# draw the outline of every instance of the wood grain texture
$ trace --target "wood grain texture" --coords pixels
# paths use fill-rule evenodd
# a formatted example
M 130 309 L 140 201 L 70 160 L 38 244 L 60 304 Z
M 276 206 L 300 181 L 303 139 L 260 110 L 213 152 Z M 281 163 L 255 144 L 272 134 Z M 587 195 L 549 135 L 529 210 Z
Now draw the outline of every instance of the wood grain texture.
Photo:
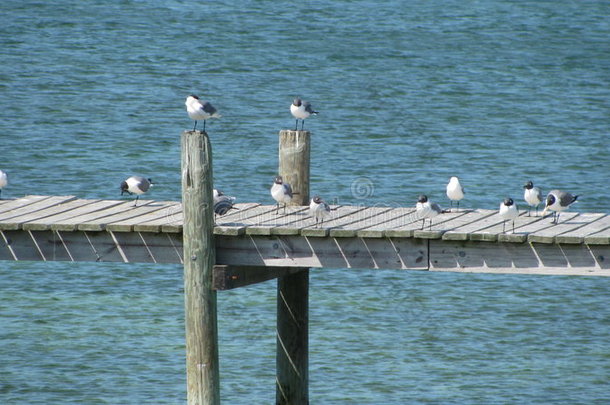
M 213 270 L 215 263 L 213 195 L 212 150 L 207 134 L 199 131 L 187 131 L 182 134 L 182 194 L 184 223 L 183 230 L 185 303 L 187 394 L 188 404 L 218 405 L 220 400 L 216 291 L 213 288 Z

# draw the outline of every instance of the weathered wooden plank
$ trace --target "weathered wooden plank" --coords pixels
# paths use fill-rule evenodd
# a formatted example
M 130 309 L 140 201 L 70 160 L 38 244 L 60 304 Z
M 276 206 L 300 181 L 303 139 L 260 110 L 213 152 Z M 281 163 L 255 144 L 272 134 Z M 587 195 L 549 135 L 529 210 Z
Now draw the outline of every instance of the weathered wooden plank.
M 138 218 L 144 215 L 159 211 L 163 212 L 166 210 L 166 206 L 153 200 L 139 200 L 138 206 L 122 206 L 116 207 L 117 211 L 102 217 L 92 219 L 85 223 L 78 225 L 78 230 L 91 231 L 97 231 L 104 230 L 116 232 L 128 232 L 133 231 L 133 226 L 138 223 Z
M 329 218 L 327 218 L 321 226 L 317 227 L 314 226 L 315 222 L 311 217 L 306 226 L 300 228 L 300 234 L 309 237 L 323 237 L 328 236 L 330 229 L 334 228 L 338 229 L 347 224 L 348 224 L 358 218 L 367 207 L 362 206 L 333 206 Z
M 76 230 L 82 216 L 88 214 L 94 213 L 98 215 L 109 208 L 119 205 L 121 201 L 103 200 L 80 200 L 80 199 L 56 206 L 53 211 L 49 211 L 50 215 L 40 216 L 44 211 L 39 211 L 39 215 L 32 219 L 30 219 L 26 216 L 14 219 L 12 221 L 22 221 L 22 228 L 25 230 L 39 231 L 51 229 L 51 230 L 70 231 Z
M 559 235 L 570 232 L 576 231 L 597 220 L 606 215 L 604 214 L 576 214 L 574 217 L 564 220 L 563 215 L 560 217 L 561 221 L 557 224 L 532 232 L 528 234 L 528 242 L 547 243 L 554 243 Z
M 315 237 L 291 236 L 261 236 L 253 237 L 247 236 L 237 237 L 217 236 L 217 264 L 235 265 L 240 266 L 246 265 L 283 267 L 350 268 L 383 268 L 422 269 L 427 268 L 426 246 L 424 240 L 400 240 L 385 238 L 339 238 L 327 239 Z
M 86 200 L 76 199 L 30 213 L 23 213 L 3 222 L 6 224 L 12 224 L 20 229 L 31 230 L 43 230 L 50 229 L 46 226 L 40 227 L 36 226 L 29 228 L 22 228 L 26 223 L 32 221 L 38 223 L 41 221 L 46 221 L 47 218 L 59 215 L 63 215 L 67 212 L 87 206 L 100 200 Z
M 575 244 L 580 243 L 584 243 L 584 237 L 595 234 L 606 229 L 609 236 L 610 234 L 610 215 L 601 213 L 602 217 L 594 219 L 595 214 L 591 213 L 582 213 L 579 215 L 592 220 L 584 226 L 557 236 L 556 239 L 556 243 L 570 243 Z
M 609 245 L 610 243 L 610 233 L 608 228 L 606 229 L 601 231 L 584 237 L 584 243 L 585 243 L 589 245 Z
M 486 210 L 463 210 L 459 211 L 441 214 L 433 219 L 433 223 L 431 228 L 417 229 L 413 232 L 413 237 L 427 239 L 439 239 L 443 237 L 443 235 L 449 231 L 463 227 L 469 224 L 476 223 L 496 213 L 494 211 Z
M 4 213 L 13 210 L 30 205 L 37 202 L 45 200 L 51 198 L 51 196 L 29 195 L 24 197 L 16 199 L 10 199 L 0 200 L 0 213 Z
M 440 237 L 442 233 L 446 232 L 446 228 L 459 226 L 463 222 L 459 219 L 468 215 L 469 216 L 475 215 L 472 210 L 460 210 L 442 214 L 436 217 L 433 221 L 433 230 L 431 231 L 421 229 L 422 225 L 422 221 L 415 211 L 409 214 L 405 223 L 397 225 L 392 224 L 388 225 L 394 227 L 384 231 L 385 236 L 399 238 L 409 238 L 414 237 L 417 232 L 418 238 L 427 239 Z M 439 232 L 442 228 L 443 232 Z
M 539 243 L 526 243 L 520 244 L 478 241 L 441 241 L 431 240 L 430 245 L 430 270 L 494 272 L 513 273 L 544 274 L 610 275 L 610 272 L 605 272 L 600 262 L 586 245 L 563 245 Z
M 294 207 L 285 215 L 281 214 L 269 213 L 259 219 L 256 224 L 248 226 L 246 230 L 246 234 L 253 235 L 271 235 L 273 229 L 279 227 L 292 229 L 295 234 L 298 234 L 298 230 L 305 226 L 311 225 L 313 221 L 309 215 L 308 209 L 307 207 L 297 206 L 299 207 Z
M 298 272 L 303 270 L 300 268 L 280 268 L 260 266 L 236 266 L 214 265 L 213 286 L 215 290 L 227 290 L 263 282 Z
M 378 221 L 382 221 L 388 218 L 392 209 L 391 207 L 367 207 L 363 210 L 358 211 L 349 217 L 345 217 L 344 221 L 336 227 L 329 228 L 329 236 L 338 238 L 345 237 L 351 238 L 356 236 L 359 230 L 369 227 Z
M 121 212 L 131 210 L 133 207 L 133 201 L 117 200 L 102 200 L 100 201 L 89 205 L 78 211 L 70 211 L 55 220 L 55 224 L 50 224 L 50 228 L 52 229 L 68 231 L 77 230 L 79 225 L 83 224 Z M 45 223 L 47 219 L 44 219 L 40 222 Z
M 51 209 L 56 206 L 76 199 L 74 196 L 55 196 L 44 199 L 4 212 L 0 214 L 0 229 L 13 230 L 19 229 L 20 225 L 20 221 L 13 221 L 14 218 L 17 218 L 23 215 L 29 215 L 34 216 L 40 211 L 48 212 L 46 210 Z
M 182 207 L 180 203 L 172 202 L 163 202 L 164 208 L 147 213 L 135 218 L 136 222 L 133 227 L 134 232 L 160 232 L 164 227 L 175 226 L 182 229 Z M 120 223 L 115 223 L 112 225 L 116 225 Z
M 504 224 L 505 221 L 497 214 L 489 217 L 492 223 L 487 227 L 473 232 L 469 235 L 469 239 L 475 241 L 496 241 L 518 243 L 524 243 L 527 239 L 527 235 L 532 232 L 549 227 L 551 225 L 546 223 L 544 219 L 525 215 L 527 211 L 521 211 L 515 221 L 515 233 L 512 232 L 512 224 L 509 220 Z M 503 227 L 506 230 L 503 232 Z
M 398 207 L 386 213 L 383 218 L 380 218 L 378 222 L 372 224 L 357 231 L 357 236 L 369 238 L 381 238 L 386 236 L 386 231 L 393 228 L 408 226 L 418 220 L 416 213 L 414 208 Z

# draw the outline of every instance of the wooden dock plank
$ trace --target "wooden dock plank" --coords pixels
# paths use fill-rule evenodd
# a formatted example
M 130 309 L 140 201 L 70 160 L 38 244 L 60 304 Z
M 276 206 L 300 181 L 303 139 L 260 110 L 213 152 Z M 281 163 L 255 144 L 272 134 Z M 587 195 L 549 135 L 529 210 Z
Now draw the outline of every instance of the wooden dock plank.
M 164 207 L 156 205 L 154 200 L 140 200 L 137 206 L 129 205 L 122 205 L 116 206 L 105 215 L 89 219 L 84 223 L 78 224 L 77 229 L 80 231 L 99 231 L 106 230 L 108 225 L 116 222 L 125 221 L 136 218 L 143 214 L 158 210 Z M 134 224 L 136 223 L 134 219 Z
M 355 237 L 358 231 L 371 226 L 376 222 L 381 220 L 388 219 L 388 214 L 392 211 L 393 207 L 375 207 L 367 207 L 363 210 L 358 210 L 351 215 L 342 218 L 342 221 L 329 229 L 329 236 L 336 238 L 348 238 Z
M 13 210 L 30 205 L 31 204 L 51 198 L 51 196 L 30 195 L 17 199 L 6 199 L 0 200 L 0 213 L 2 213 Z
M 602 218 L 606 214 L 578 214 L 571 219 L 566 219 L 561 216 L 559 223 L 528 234 L 528 242 L 547 243 L 554 243 L 557 236 L 570 232 L 574 232 L 585 227 L 588 224 L 593 223 Z
M 322 224 L 317 227 L 315 226 L 315 222 L 312 217 L 307 224 L 299 229 L 301 235 L 309 237 L 323 237 L 328 236 L 331 229 L 334 228 L 340 228 L 344 225 L 349 223 L 355 219 L 357 215 L 362 215 L 362 212 L 367 208 L 363 206 L 341 206 L 333 205 L 331 208 L 331 212 L 329 217 Z
M 50 223 L 54 220 L 50 219 L 58 216 L 65 216 L 67 212 L 71 212 L 98 202 L 100 200 L 87 200 L 75 199 L 28 213 L 22 213 L 4 221 L 5 226 L 15 229 L 34 230 L 43 230 L 50 229 L 46 222 Z M 25 226 L 28 222 L 32 222 L 36 224 L 31 227 Z
M 454 229 L 457 229 L 466 225 L 478 222 L 496 213 L 494 211 L 486 210 L 464 210 L 450 213 L 441 214 L 434 218 L 431 228 L 417 229 L 413 232 L 413 237 L 427 239 L 438 239 L 442 238 L 444 234 Z
M 73 231 L 77 229 L 77 225 L 83 220 L 85 215 L 92 215 L 99 216 L 108 211 L 108 209 L 124 203 L 120 201 L 104 200 L 76 200 L 63 204 L 56 207 L 56 212 L 44 217 L 40 217 L 32 219 L 25 219 L 21 227 L 25 230 L 35 230 L 39 231 L 51 229 L 54 230 Z
M 364 227 L 357 231 L 357 236 L 371 238 L 381 238 L 386 236 L 386 230 L 396 227 L 407 226 L 418 220 L 414 208 L 405 208 L 397 207 L 386 213 L 375 223 Z
M 42 211 L 46 212 L 56 206 L 76 199 L 76 196 L 53 196 L 20 206 L 0 214 L 0 229 L 13 230 L 19 229 L 21 221 L 11 221 L 15 218 L 23 216 L 27 216 L 31 217 L 36 216 L 38 212 Z
M 592 236 L 605 230 L 607 235 L 610 235 L 610 215 L 606 214 L 602 214 L 603 216 L 586 224 L 585 226 L 572 230 L 556 236 L 555 243 L 578 244 L 584 243 L 585 237 Z M 581 215 L 593 218 L 594 214 L 589 214 L 585 213 Z

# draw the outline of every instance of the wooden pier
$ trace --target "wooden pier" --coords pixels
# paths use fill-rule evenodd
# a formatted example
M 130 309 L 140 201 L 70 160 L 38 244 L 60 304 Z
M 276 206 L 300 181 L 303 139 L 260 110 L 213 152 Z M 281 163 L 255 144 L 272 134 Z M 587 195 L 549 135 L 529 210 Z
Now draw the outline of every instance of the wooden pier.
M 286 215 L 275 213 L 275 206 L 257 203 L 240 203 L 228 215 L 217 217 L 214 229 L 216 244 L 216 264 L 236 266 L 383 269 L 583 275 L 610 275 L 610 214 L 563 212 L 559 224 L 552 225 L 549 218 L 528 216 L 523 211 L 516 221 L 515 233 L 502 233 L 502 220 L 494 210 L 461 210 L 436 217 L 431 228 L 422 229 L 413 207 L 373 207 L 342 205 L 332 205 L 331 217 L 318 229 L 305 206 L 289 206 Z M 181 202 L 140 200 L 136 208 L 131 200 L 79 199 L 73 196 L 33 196 L 0 201 L 0 260 L 77 261 L 169 263 L 183 263 L 183 219 Z
M 182 202 L 141 200 L 134 206 L 133 200 L 80 199 L 74 196 L 30 196 L 0 201 L 0 260 L 177 263 L 184 265 L 188 404 L 220 404 L 216 313 L 216 292 L 277 278 L 277 307 L 276 404 L 308 404 L 308 310 L 309 268 L 397 269 L 408 270 L 610 276 L 610 214 L 564 212 L 558 225 L 551 224 L 550 219 L 521 213 L 515 222 L 515 233 L 502 233 L 503 222 L 496 211 L 479 209 L 455 211 L 437 216 L 430 228 L 421 229 L 422 223 L 412 207 L 333 205 L 330 217 L 319 227 L 308 214 L 310 137 L 308 131 L 280 131 L 279 172 L 295 191 L 295 205 L 278 214 L 268 195 L 261 196 L 261 202 L 241 203 L 226 215 L 214 218 L 212 199 L 212 174 L 211 147 L 206 133 L 189 131 L 182 134 Z

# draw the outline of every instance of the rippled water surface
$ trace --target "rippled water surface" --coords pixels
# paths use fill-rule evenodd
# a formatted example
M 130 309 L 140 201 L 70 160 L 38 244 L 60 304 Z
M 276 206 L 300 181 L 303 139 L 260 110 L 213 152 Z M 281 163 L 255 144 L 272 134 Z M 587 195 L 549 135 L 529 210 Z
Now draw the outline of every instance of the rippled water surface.
M 156 180 L 150 199 L 180 199 L 180 133 L 193 125 L 184 112 L 184 97 L 192 92 L 212 101 L 224 117 L 207 125 L 213 143 L 215 184 L 241 200 L 271 203 L 268 188 L 277 168 L 277 132 L 295 124 L 287 109 L 295 94 L 311 101 L 320 114 L 307 120 L 304 128 L 313 131 L 311 191 L 346 204 L 413 205 L 420 192 L 445 205 L 444 186 L 451 175 L 460 176 L 467 194 L 463 204 L 471 208 L 495 208 L 507 194 L 520 201 L 524 182 L 531 179 L 545 190 L 560 188 L 580 195 L 575 211 L 608 212 L 607 196 L 610 164 L 610 4 L 606 1 L 428 1 L 398 2 L 351 1 L 286 3 L 266 1 L 225 2 L 147 1 L 4 1 L 0 6 L 0 169 L 8 171 L 11 183 L 1 195 L 9 198 L 32 194 L 64 194 L 87 198 L 118 198 L 118 183 L 130 174 L 143 174 Z M 310 298 L 310 403 L 323 404 L 437 403 L 442 404 L 609 403 L 610 347 L 610 282 L 603 278 L 481 275 L 329 269 L 312 271 Z M 4 262 L 0 264 L 0 402 L 14 404 L 185 403 L 182 267 L 178 266 Z M 271 282 L 219 294 L 219 314 L 222 398 L 228 404 L 266 404 L 274 402 L 275 342 L 275 285 Z M 365 196 L 353 191 L 366 184 Z

